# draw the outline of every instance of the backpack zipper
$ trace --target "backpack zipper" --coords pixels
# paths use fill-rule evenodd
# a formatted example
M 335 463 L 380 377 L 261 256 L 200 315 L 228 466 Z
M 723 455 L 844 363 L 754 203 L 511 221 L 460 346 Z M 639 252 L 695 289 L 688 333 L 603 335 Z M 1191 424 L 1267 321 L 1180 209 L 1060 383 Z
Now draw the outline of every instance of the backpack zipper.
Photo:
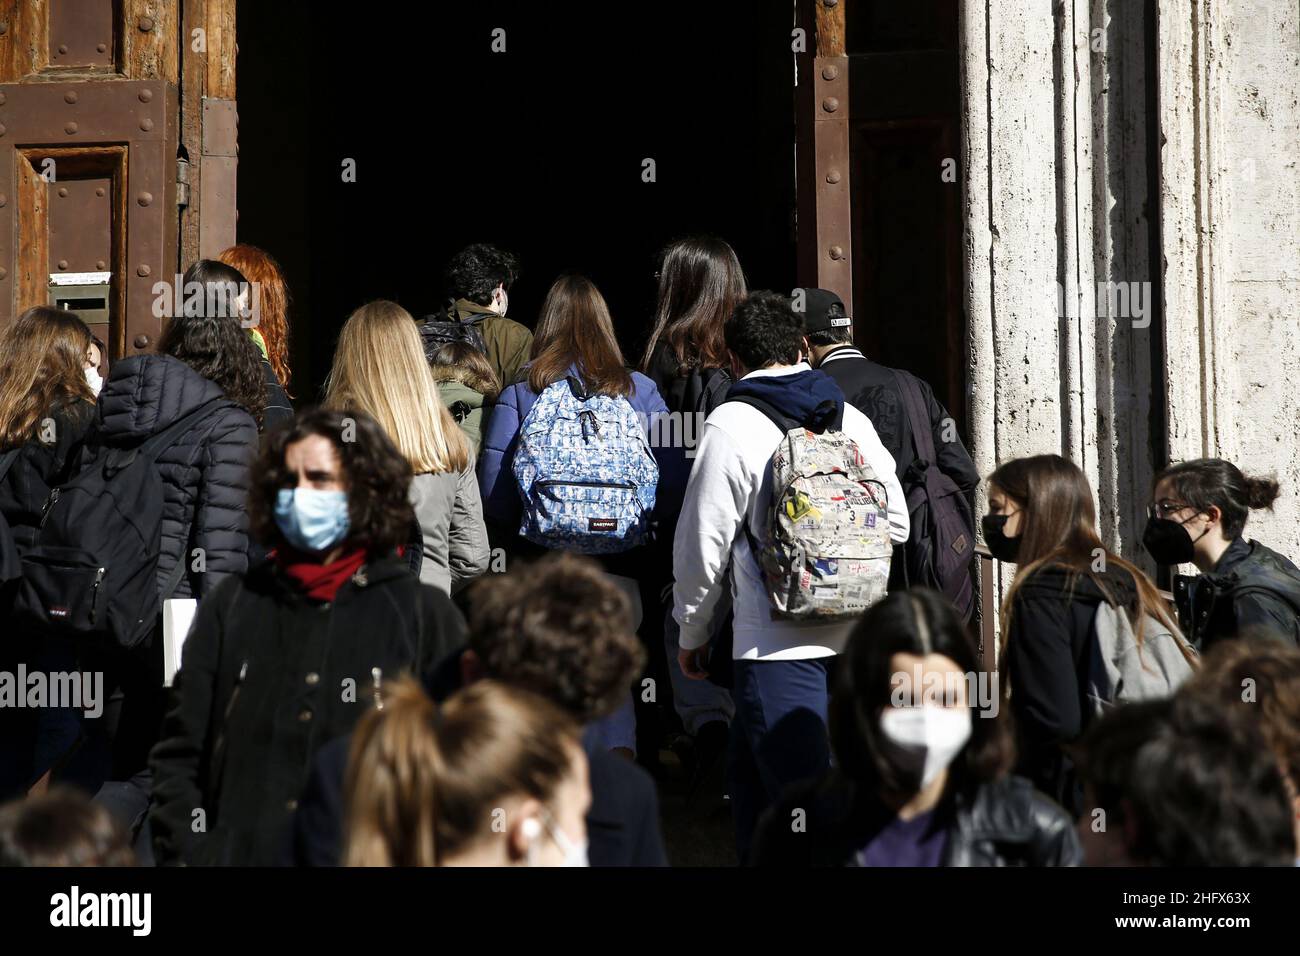
M 631 489 L 637 487 L 634 482 L 606 482 L 598 481 L 551 479 L 535 482 L 535 486 L 541 488 L 559 485 L 590 487 L 617 488 Z
M 89 622 L 92 626 L 96 623 L 97 601 L 100 587 L 104 577 L 106 569 L 102 567 L 97 569 L 96 574 L 92 588 L 92 600 L 89 615 Z

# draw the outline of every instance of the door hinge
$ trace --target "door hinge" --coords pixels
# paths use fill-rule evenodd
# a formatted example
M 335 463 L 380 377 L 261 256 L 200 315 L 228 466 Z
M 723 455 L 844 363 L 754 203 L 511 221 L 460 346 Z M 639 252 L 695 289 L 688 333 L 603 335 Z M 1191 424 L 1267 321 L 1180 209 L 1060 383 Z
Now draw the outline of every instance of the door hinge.
M 185 158 L 178 158 L 176 200 L 178 207 L 187 207 L 189 203 L 190 187 L 189 181 L 190 163 Z

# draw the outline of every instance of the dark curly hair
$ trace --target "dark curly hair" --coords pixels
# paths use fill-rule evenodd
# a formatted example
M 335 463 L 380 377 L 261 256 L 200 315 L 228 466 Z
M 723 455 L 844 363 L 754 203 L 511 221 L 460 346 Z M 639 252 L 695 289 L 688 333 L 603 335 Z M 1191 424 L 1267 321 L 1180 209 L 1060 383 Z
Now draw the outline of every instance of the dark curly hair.
M 1180 692 L 1171 698 L 1129 703 L 1101 717 L 1070 750 L 1086 789 L 1091 810 L 1104 809 L 1108 829 L 1118 827 L 1123 834 L 1135 830 L 1126 852 L 1136 864 L 1151 866 L 1292 866 L 1296 859 L 1296 846 L 1291 802 L 1279 764 L 1254 713 L 1225 707 L 1200 692 Z
M 804 328 L 802 317 L 794 311 L 788 298 L 771 291 L 761 290 L 752 293 L 737 306 L 725 323 L 724 334 L 727 347 L 750 372 L 775 364 L 780 365 L 794 364 L 803 348 Z
M 412 474 L 410 466 L 374 419 L 360 410 L 340 411 L 312 408 L 267 433 L 252 469 L 252 490 L 250 494 L 250 521 L 256 538 L 270 547 L 284 542 L 273 515 L 279 490 L 297 486 L 297 476 L 284 465 L 287 446 L 317 434 L 330 441 L 339 455 L 347 485 L 350 527 L 347 545 L 364 547 L 373 557 L 387 554 L 409 541 L 414 515 L 407 497 Z
M 627 698 L 628 689 L 644 665 L 644 651 L 633 629 L 627 597 L 590 558 L 557 552 L 511 569 L 508 574 L 487 576 L 474 586 L 468 645 L 481 660 L 487 677 L 537 693 L 556 703 L 585 723 L 614 712 Z
M 220 387 L 228 398 L 248 411 L 262 429 L 266 400 L 266 380 L 260 352 L 241 322 L 237 307 L 228 292 L 228 285 L 246 283 L 244 277 L 230 266 L 208 260 L 199 260 L 185 273 L 183 293 L 195 282 L 205 290 L 202 295 L 189 298 L 183 313 L 170 319 L 158 343 L 158 353 L 174 356 Z
M 0 807 L 0 867 L 49 867 L 132 866 L 136 862 L 128 837 L 108 811 L 81 792 L 67 787 L 54 787 L 44 794 L 14 801 Z
M 519 266 L 517 257 L 512 254 L 493 245 L 480 243 L 471 245 L 457 253 L 447 264 L 444 274 L 448 294 L 453 298 L 463 298 L 484 306 L 491 302 L 493 292 L 499 284 L 508 290 L 518 278 Z
M 1276 640 L 1253 640 L 1243 635 L 1244 639 L 1220 641 L 1202 658 L 1202 665 L 1179 691 L 1182 695 L 1196 694 L 1216 703 L 1224 709 L 1248 715 L 1263 731 L 1278 756 L 1283 771 L 1295 786 L 1300 790 L 1300 648 Z M 1254 691 L 1249 696 L 1244 691 L 1248 686 Z

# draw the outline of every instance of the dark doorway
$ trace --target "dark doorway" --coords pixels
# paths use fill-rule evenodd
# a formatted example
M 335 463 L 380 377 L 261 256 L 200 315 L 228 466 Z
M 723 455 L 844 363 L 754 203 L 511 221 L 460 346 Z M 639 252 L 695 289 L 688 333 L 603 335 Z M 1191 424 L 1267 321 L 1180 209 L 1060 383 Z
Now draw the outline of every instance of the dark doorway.
M 926 379 L 961 427 L 965 418 L 965 378 L 968 353 L 966 323 L 961 297 L 961 172 L 957 165 L 960 145 L 957 0 L 916 0 L 903 4 L 885 0 L 861 0 L 848 11 L 846 45 L 850 58 L 850 83 L 855 335 L 867 354 L 886 365 L 908 369 Z
M 510 316 L 531 326 L 550 281 L 564 270 L 590 274 L 609 300 L 627 358 L 638 362 L 653 304 L 655 252 L 671 238 L 700 232 L 718 235 L 734 245 L 753 287 L 790 291 L 794 284 L 793 11 L 787 3 L 738 0 L 707 4 L 671 0 L 622 6 L 613 18 L 608 4 L 411 4 L 348 30 L 313 3 L 239 3 L 240 239 L 268 248 L 284 265 L 296 300 L 294 324 L 297 396 L 311 400 L 327 371 L 337 331 L 352 309 L 372 298 L 391 297 L 419 316 L 441 297 L 440 271 L 448 256 L 470 241 L 493 241 L 519 254 L 524 271 L 511 296 Z M 356 160 L 356 183 L 342 182 L 343 160 Z M 505 53 L 492 52 L 493 30 L 504 29 Z M 656 182 L 642 181 L 645 159 L 654 159 Z

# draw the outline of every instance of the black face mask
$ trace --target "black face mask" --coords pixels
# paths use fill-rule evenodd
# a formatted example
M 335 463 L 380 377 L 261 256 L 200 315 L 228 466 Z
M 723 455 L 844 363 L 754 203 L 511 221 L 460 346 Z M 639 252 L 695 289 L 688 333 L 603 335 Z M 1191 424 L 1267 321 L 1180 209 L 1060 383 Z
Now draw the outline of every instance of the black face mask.
M 1154 560 L 1160 565 L 1169 566 L 1193 562 L 1194 557 L 1194 542 L 1184 524 L 1170 519 L 1151 516 L 1148 520 L 1143 537 L 1143 545 Z
M 981 523 L 982 530 L 985 542 L 992 556 L 998 560 L 1016 564 L 1021 538 L 1017 537 L 1012 538 L 1005 535 L 1004 531 L 1009 515 L 990 515 L 983 516 Z

